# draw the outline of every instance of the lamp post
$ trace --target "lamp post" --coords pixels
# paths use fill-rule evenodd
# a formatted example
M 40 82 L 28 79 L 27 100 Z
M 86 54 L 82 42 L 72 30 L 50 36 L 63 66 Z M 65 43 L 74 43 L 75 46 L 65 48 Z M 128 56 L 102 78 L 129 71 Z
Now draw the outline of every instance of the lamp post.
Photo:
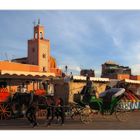
M 68 66 L 66 64 L 65 68 L 66 76 L 67 74 Z

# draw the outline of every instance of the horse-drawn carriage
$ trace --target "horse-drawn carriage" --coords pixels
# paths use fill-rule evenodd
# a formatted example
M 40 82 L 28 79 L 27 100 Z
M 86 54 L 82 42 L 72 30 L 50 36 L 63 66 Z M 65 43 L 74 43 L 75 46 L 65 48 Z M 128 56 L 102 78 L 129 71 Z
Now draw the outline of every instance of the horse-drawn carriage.
M 79 94 L 75 95 L 79 97 L 78 100 L 75 100 L 76 104 L 68 106 L 64 105 L 65 104 L 61 105 L 61 109 L 64 109 L 62 110 L 60 116 L 65 110 L 70 111 L 66 113 L 71 116 L 72 120 L 73 119 L 79 118 L 82 122 L 87 123 L 88 123 L 94 120 L 95 115 L 99 115 L 105 117 L 105 118 L 108 116 L 112 116 L 121 121 L 123 121 L 127 119 L 128 112 L 129 112 L 128 108 L 125 108 L 124 104 L 122 104 L 124 100 L 129 95 L 126 95 L 125 90 L 126 89 L 122 88 L 109 89 L 102 93 L 101 93 L 98 98 L 95 93 L 95 89 L 91 86 L 91 82 L 89 81 Z M 29 113 L 34 117 L 35 113 L 43 113 L 42 116 L 46 117 L 48 110 L 46 109 L 51 109 L 51 108 L 55 109 L 59 109 L 60 107 L 55 104 L 51 105 L 50 106 L 48 102 L 50 98 L 51 97 L 47 97 L 46 90 L 37 90 L 33 93 L 15 93 L 13 97 L 15 98 L 10 98 L 10 95 L 6 88 L 2 88 L 1 86 L 0 95 L 0 118 L 2 119 L 6 119 L 10 118 L 12 114 L 18 112 L 22 111 L 25 115 L 28 113 L 28 110 L 33 107 L 33 111 L 35 108 L 35 112 L 32 113 L 32 111 Z M 64 113 L 61 117 L 63 121 Z M 52 93 L 52 89 L 51 92 L 49 93 Z
M 25 89 L 25 87 L 22 88 L 22 86 L 19 87 L 17 92 L 16 92 L 11 96 L 10 92 L 8 92 L 8 90 L 6 82 L 1 82 L 0 85 L 0 119 L 2 120 L 9 119 L 13 118 L 26 117 L 30 120 L 34 121 L 34 122 L 36 126 L 36 118 L 41 117 L 47 118 L 46 117 L 48 114 L 49 116 L 49 109 L 52 109 L 50 110 L 51 112 L 53 107 L 53 111 L 56 110 L 60 109 L 59 103 L 60 104 L 62 103 L 61 98 L 59 101 L 59 98 L 55 97 L 55 99 L 52 95 L 52 91 L 53 92 L 51 85 L 50 87 L 49 85 L 47 89 L 39 89 L 29 92 Z M 63 117 L 61 114 L 63 114 L 63 111 L 60 115 L 61 116 L 63 122 Z M 50 90 L 47 90 L 48 89 Z
M 128 110 L 123 107 L 122 106 L 122 101 L 125 95 L 125 89 L 123 88 L 114 88 L 108 89 L 104 92 L 100 94 L 98 98 L 96 96 L 95 91 L 92 87 L 85 85 L 81 92 L 81 93 L 75 95 L 80 97 L 78 99 L 77 97 L 75 101 L 76 103 L 72 108 L 72 118 L 75 119 L 79 118 L 82 122 L 87 123 L 88 123 L 94 120 L 94 116 L 98 114 L 99 115 L 104 117 L 109 116 L 116 116 L 114 117 L 120 121 L 123 121 L 127 119 L 128 111 L 130 110 Z

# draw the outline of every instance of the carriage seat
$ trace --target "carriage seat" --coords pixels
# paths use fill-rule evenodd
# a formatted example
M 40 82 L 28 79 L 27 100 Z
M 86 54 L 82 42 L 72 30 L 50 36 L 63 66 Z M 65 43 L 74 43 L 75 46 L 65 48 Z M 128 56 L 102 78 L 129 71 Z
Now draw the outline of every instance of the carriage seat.
M 99 94 L 100 99 L 101 98 L 106 96 L 117 97 L 121 95 L 125 92 L 125 89 L 123 88 L 112 88 L 110 89 L 109 89 Z
M 103 99 L 103 103 L 104 105 L 108 104 L 109 106 L 110 102 L 111 104 L 112 98 L 116 97 L 114 98 L 121 96 L 123 93 L 124 95 L 125 89 L 123 88 L 112 88 L 110 89 L 109 89 L 103 92 L 99 95 L 100 96 L 98 97 Z

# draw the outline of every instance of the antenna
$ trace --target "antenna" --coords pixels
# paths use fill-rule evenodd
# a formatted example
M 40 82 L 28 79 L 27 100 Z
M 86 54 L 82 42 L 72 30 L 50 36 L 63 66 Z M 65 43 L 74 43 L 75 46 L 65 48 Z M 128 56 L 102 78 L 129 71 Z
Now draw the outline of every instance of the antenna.
M 6 60 L 8 60 L 8 56 L 7 53 L 4 53 Z
M 7 53 L 5 53 L 6 60 L 9 61 L 10 61 L 10 60 Z
M 38 19 L 38 25 L 40 25 L 40 19 Z
M 1 60 L 4 60 L 4 55 L 2 51 L 1 54 Z

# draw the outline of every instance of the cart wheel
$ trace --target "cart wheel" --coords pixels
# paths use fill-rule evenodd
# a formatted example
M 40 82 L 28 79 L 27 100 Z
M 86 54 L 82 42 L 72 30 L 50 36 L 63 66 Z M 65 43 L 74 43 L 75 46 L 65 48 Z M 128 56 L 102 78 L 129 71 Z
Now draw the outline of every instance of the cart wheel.
M 0 107 L 0 120 L 3 120 L 10 119 L 12 114 L 11 112 L 10 105 L 8 104 L 1 104 Z
M 93 122 L 93 114 L 92 113 L 88 115 L 87 114 L 83 115 L 81 115 L 81 120 L 84 124 L 88 124 Z
M 73 108 L 71 111 L 71 119 L 76 120 L 80 120 L 80 115 L 81 117 L 80 113 L 80 109 L 76 108 Z
M 127 121 L 129 116 L 129 112 L 124 109 L 120 108 L 119 104 L 118 104 L 115 111 L 115 115 L 117 120 L 122 122 Z
M 94 113 L 93 113 L 91 108 L 84 108 L 81 112 L 81 121 L 86 124 L 88 124 L 94 121 L 93 120 Z
M 76 104 L 72 104 L 70 108 L 70 118 L 73 120 L 80 120 L 80 118 L 82 107 Z

